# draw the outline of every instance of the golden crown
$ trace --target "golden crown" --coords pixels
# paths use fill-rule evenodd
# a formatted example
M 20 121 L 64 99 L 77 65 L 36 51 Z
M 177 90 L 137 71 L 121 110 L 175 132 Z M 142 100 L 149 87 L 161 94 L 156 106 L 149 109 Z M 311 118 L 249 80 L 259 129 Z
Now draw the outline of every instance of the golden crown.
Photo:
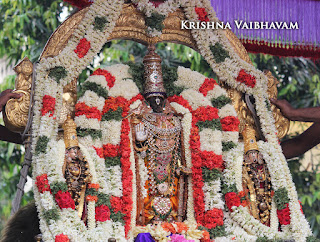
M 69 116 L 68 115 L 67 119 L 62 126 L 62 127 L 64 131 L 64 135 L 65 147 L 68 149 L 74 147 L 78 147 L 79 145 L 77 137 L 76 128 L 77 127 L 73 119 Z
M 144 69 L 145 87 L 144 94 L 145 98 L 147 98 L 153 96 L 159 96 L 166 97 L 166 92 L 164 87 L 163 80 L 161 64 L 161 58 L 155 51 L 155 46 L 153 45 L 149 45 L 148 48 L 148 52 L 144 58 L 143 62 L 144 64 Z
M 242 133 L 244 142 L 244 147 L 245 153 L 246 153 L 251 150 L 259 150 L 257 142 L 256 143 L 255 130 L 253 128 L 246 124 L 245 127 L 245 128 Z

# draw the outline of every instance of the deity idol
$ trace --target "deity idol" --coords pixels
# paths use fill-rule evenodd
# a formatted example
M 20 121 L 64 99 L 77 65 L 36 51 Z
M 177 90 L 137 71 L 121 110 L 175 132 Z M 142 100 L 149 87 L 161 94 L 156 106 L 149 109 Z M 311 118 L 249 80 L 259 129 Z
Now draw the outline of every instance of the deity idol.
M 190 174 L 190 170 L 186 168 L 182 150 L 181 133 L 182 128 L 180 118 L 166 99 L 166 92 L 163 85 L 161 66 L 161 58 L 155 52 L 154 46 L 148 47 L 149 53 L 145 56 L 144 61 L 145 71 L 144 75 L 145 79 L 145 86 L 144 95 L 146 102 L 133 111 L 131 122 L 134 129 L 133 134 L 135 149 L 137 158 L 143 159 L 148 173 L 148 177 L 145 186 L 148 195 L 143 199 L 145 200 L 137 203 L 143 206 L 137 209 L 140 210 L 140 217 L 138 217 L 138 224 L 158 223 L 164 221 L 170 222 L 177 221 L 181 221 L 185 218 L 184 213 L 186 192 L 185 185 L 185 175 Z

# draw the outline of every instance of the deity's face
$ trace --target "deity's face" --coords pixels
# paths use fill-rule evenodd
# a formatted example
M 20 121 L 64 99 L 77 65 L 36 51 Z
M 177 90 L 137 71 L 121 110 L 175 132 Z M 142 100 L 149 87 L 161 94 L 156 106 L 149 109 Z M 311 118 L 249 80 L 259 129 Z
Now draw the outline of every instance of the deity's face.
M 161 96 L 152 96 L 148 98 L 147 99 L 147 100 L 151 107 L 153 111 L 153 112 L 158 113 L 162 113 L 163 111 L 165 100 L 166 99 Z
M 78 157 L 78 148 L 77 147 L 73 147 L 69 149 L 68 152 L 69 157 L 73 160 L 77 159 Z

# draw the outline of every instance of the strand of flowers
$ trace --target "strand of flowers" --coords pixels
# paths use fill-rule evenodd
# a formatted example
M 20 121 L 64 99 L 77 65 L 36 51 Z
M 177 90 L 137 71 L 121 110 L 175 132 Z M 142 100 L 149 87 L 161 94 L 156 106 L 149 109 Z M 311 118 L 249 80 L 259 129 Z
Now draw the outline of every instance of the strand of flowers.
M 289 225 L 290 229 L 295 237 L 295 238 L 300 240 L 307 237 L 311 235 L 311 231 L 309 226 L 305 219 L 304 215 L 301 212 L 300 204 L 298 203 L 298 199 L 294 194 L 290 193 L 294 188 L 290 189 L 290 185 L 295 185 L 289 183 L 293 183 L 292 182 L 290 171 L 285 172 L 287 175 L 283 178 L 283 171 L 287 169 L 287 164 L 283 165 L 281 161 L 281 157 L 277 156 L 277 152 L 271 144 L 260 141 L 258 144 L 267 163 L 269 168 L 273 184 L 281 184 L 280 180 L 284 181 L 281 183 L 286 186 L 280 186 L 274 190 L 283 191 L 287 191 L 287 195 L 289 199 L 290 216 Z M 298 206 L 295 206 L 295 202 L 299 204 Z M 278 210 L 279 213 L 279 207 Z
M 166 16 L 170 13 L 174 12 L 176 9 L 180 7 L 180 5 L 179 1 L 175 0 L 168 0 L 160 4 L 159 6 L 155 7 L 154 3 L 153 3 L 148 0 L 133 0 L 132 2 L 137 5 L 137 9 L 142 12 L 147 16 L 150 17 L 152 13 L 152 12 L 156 12 L 159 14 Z
M 183 117 L 181 121 L 181 124 L 183 128 L 183 137 L 184 143 L 183 145 L 185 149 L 185 153 L 186 167 L 191 169 L 192 165 L 191 155 L 190 144 L 191 127 L 192 123 L 192 115 L 189 109 L 175 102 L 170 102 L 171 106 L 176 110 L 176 112 L 183 115 Z M 195 221 L 194 212 L 194 202 L 192 184 L 192 178 L 188 176 L 188 190 L 187 211 L 187 215 L 188 221 Z
M 231 46 L 226 36 L 224 31 L 219 29 L 215 30 L 207 29 L 209 30 L 199 30 L 193 29 L 191 31 L 193 36 L 197 43 L 200 54 L 207 60 L 211 67 L 219 77 L 223 81 L 227 83 L 232 87 L 240 91 L 252 94 L 255 89 L 266 88 L 267 79 L 266 78 L 261 71 L 255 69 L 253 66 L 239 58 Z M 200 1 L 191 0 L 186 2 L 183 6 L 188 20 L 191 21 L 204 21 L 197 13 L 198 6 L 206 5 L 209 9 L 202 8 L 206 14 L 214 12 L 211 6 L 207 2 L 206 0 Z M 246 73 L 246 77 L 251 79 L 242 80 L 240 73 Z M 212 21 L 217 22 L 219 19 L 209 19 Z M 210 14 L 209 17 L 211 18 L 216 14 Z M 208 17 L 205 21 L 209 21 Z

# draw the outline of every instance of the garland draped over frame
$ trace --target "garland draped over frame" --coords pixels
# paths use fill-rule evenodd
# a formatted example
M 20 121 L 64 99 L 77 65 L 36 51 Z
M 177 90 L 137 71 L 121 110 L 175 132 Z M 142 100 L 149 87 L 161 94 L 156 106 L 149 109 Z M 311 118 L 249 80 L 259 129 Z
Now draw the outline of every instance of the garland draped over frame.
M 318 13 L 320 12 L 320 1 L 296 0 L 262 0 L 258 1 L 252 0 L 239 1 L 235 0 L 211 0 L 211 5 L 216 12 L 218 17 L 221 21 L 230 23 L 232 30 L 241 41 L 248 52 L 269 54 L 279 56 L 303 57 L 315 59 L 320 59 L 320 33 L 317 29 L 320 24 L 320 18 Z M 237 28 L 233 20 L 242 20 L 247 23 L 256 21 L 257 22 L 287 22 L 297 23 L 300 29 L 287 29 L 283 28 L 275 29 L 274 28 L 268 29 L 255 29 Z M 94 2 L 94 0 L 64 0 L 79 8 L 87 7 Z M 158 6 L 163 2 L 155 0 L 151 1 L 154 6 Z
M 88 161 L 93 179 L 87 193 L 88 209 L 88 229 L 78 217 L 67 191 L 62 169 L 64 154 L 64 145 L 62 140 L 57 142 L 58 124 L 62 102 L 63 87 L 75 79 L 101 49 L 111 32 L 122 9 L 123 1 L 97 0 L 89 8 L 85 17 L 74 32 L 67 45 L 59 55 L 41 60 L 37 68 L 37 83 L 36 87 L 33 126 L 33 173 L 36 203 L 40 217 L 40 228 L 45 239 L 49 241 L 79 241 L 91 239 L 98 241 L 111 235 L 122 241 L 133 238 L 135 223 L 136 206 L 135 161 L 133 153 L 129 122 L 121 119 L 127 114 L 129 106 L 134 109 L 142 98 L 134 79 L 128 73 L 129 66 L 119 65 L 105 70 L 97 69 L 84 85 L 85 91 L 76 106 L 76 116 L 75 120 L 82 150 Z M 190 231 L 199 239 L 209 236 L 224 241 L 235 236 L 247 240 L 265 237 L 272 239 L 285 239 L 292 238 L 298 241 L 303 241 L 312 234 L 304 215 L 301 213 L 296 191 L 285 159 L 278 143 L 272 112 L 268 108 L 267 79 L 264 74 L 237 56 L 222 30 L 191 30 L 201 54 L 216 73 L 220 80 L 239 91 L 253 95 L 257 104 L 256 108 L 264 135 L 268 142 L 259 144 L 266 160 L 275 192 L 271 226 L 267 227 L 251 216 L 244 204 L 240 202 L 242 197 L 241 172 L 243 153 L 243 146 L 237 144 L 239 122 L 224 90 L 219 87 L 214 80 L 206 78 L 201 74 L 182 68 L 178 69 L 178 78 L 173 84 L 179 92 L 168 99 L 177 112 L 184 114 L 183 122 L 187 126 L 184 137 L 187 142 L 186 155 L 187 164 L 193 171 L 192 177 L 189 181 L 189 194 L 187 214 Z M 179 7 L 183 8 L 188 21 L 218 21 L 208 0 L 168 0 L 157 8 L 147 0 L 133 0 L 138 9 L 148 17 L 157 16 L 165 16 Z M 161 34 L 161 25 L 150 25 L 147 31 L 149 35 L 154 36 Z M 195 222 L 204 227 L 193 227 Z M 281 232 L 278 231 L 278 220 L 281 225 Z M 227 186 L 223 193 L 221 185 Z

